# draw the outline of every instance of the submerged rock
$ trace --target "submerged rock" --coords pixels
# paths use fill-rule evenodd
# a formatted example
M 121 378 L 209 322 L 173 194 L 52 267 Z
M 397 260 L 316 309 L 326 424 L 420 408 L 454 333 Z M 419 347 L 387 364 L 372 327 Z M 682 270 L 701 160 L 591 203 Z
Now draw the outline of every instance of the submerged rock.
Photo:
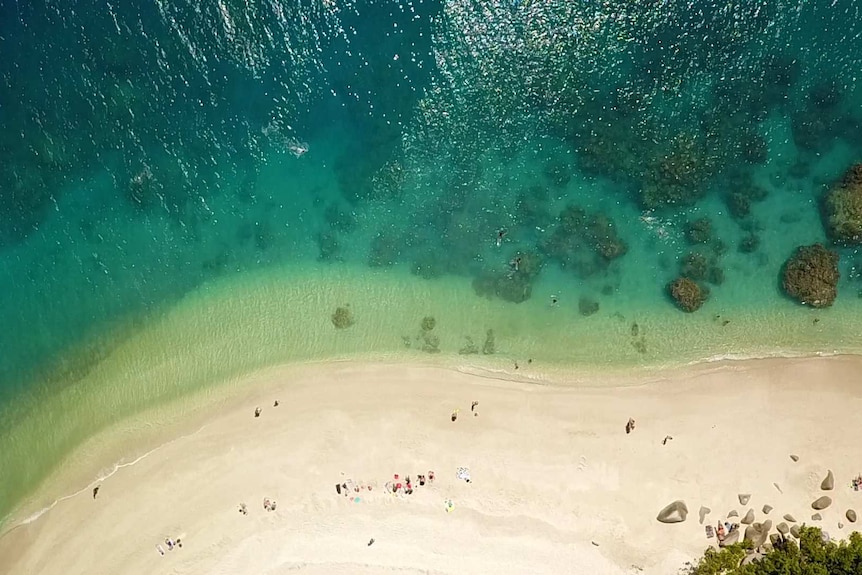
M 827 249 L 819 243 L 808 246 L 800 246 L 785 263 L 782 270 L 782 287 L 787 295 L 803 304 L 818 308 L 830 307 L 837 296 L 837 285 L 840 275 L 838 268 L 839 254 Z
M 853 166 L 845 173 L 841 181 L 830 189 L 823 202 L 823 214 L 824 226 L 828 235 L 833 242 L 845 245 L 857 245 L 862 244 L 862 163 Z
M 668 284 L 668 291 L 678 308 L 688 313 L 698 310 L 708 298 L 709 290 L 687 277 L 680 277 Z
M 687 507 L 684 501 L 680 500 L 676 500 L 668 505 L 660 511 L 657 517 L 657 521 L 664 523 L 677 523 L 685 521 L 688 513 Z

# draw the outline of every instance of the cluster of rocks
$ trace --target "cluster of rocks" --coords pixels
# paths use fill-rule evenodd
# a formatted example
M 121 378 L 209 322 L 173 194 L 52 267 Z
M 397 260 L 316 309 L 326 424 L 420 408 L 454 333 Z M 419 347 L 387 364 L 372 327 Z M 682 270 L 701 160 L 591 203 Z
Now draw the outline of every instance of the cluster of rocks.
M 627 244 L 619 237 L 615 223 L 603 213 L 590 213 L 577 206 L 569 205 L 559 213 L 557 224 L 550 236 L 540 247 L 541 251 L 550 259 L 557 261 L 562 268 L 570 270 L 580 277 L 584 278 L 604 269 L 614 260 L 625 255 L 628 249 Z
M 516 252 L 511 259 L 508 270 L 487 271 L 474 278 L 472 284 L 475 294 L 486 297 L 496 297 L 514 303 L 521 303 L 529 299 L 532 294 L 532 284 L 538 277 L 543 264 L 543 259 L 538 254 L 531 252 Z
M 757 549 L 762 547 L 768 549 L 767 541 L 789 535 L 800 538 L 800 525 L 792 514 L 783 514 L 783 521 L 774 526 L 778 534 L 770 535 L 774 523 L 770 518 L 761 522 L 755 521 L 756 515 L 753 508 L 749 508 L 739 523 L 746 526 L 742 539 L 750 544 L 751 548 Z M 688 508 L 684 500 L 676 500 L 664 507 L 657 515 L 657 521 L 667 524 L 680 523 L 687 520 Z M 723 534 L 718 542 L 720 548 L 739 542 L 741 530 L 734 528 Z M 811 508 L 818 512 L 829 508 L 833 502 L 831 497 L 823 495 L 811 502 Z M 819 486 L 822 491 L 830 491 L 834 489 L 835 482 L 833 472 L 829 470 Z M 701 506 L 699 510 L 699 523 L 703 525 L 706 518 L 712 511 L 709 507 Z M 857 514 L 855 510 L 847 509 L 844 516 L 849 523 L 857 522 Z M 738 497 L 739 505 L 748 506 L 752 494 L 740 493 Z M 761 510 L 764 515 L 769 515 L 774 509 L 770 504 L 764 504 Z M 740 517 L 736 510 L 730 510 L 725 516 L 729 520 Z M 822 513 L 815 513 L 811 517 L 812 521 L 822 521 Z M 794 462 L 798 461 L 798 456 L 790 455 Z M 837 527 L 842 528 L 844 523 L 839 522 Z
M 685 238 L 691 246 L 700 246 L 680 259 L 679 275 L 667 285 L 668 294 L 677 306 L 685 312 L 695 312 L 706 302 L 710 295 L 710 287 L 706 284 L 720 285 L 725 281 L 724 271 L 720 264 L 720 259 L 726 248 L 725 244 L 713 236 L 711 221 L 705 217 L 689 221 L 685 227 Z M 707 247 L 707 251 L 702 250 L 703 245 Z

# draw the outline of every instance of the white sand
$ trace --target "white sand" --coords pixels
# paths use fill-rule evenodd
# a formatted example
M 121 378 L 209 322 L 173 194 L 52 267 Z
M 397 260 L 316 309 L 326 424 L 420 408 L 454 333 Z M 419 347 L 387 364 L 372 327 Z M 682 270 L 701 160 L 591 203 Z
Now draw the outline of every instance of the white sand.
M 861 470 L 859 427 L 862 363 L 858 357 L 744 362 L 675 372 L 641 386 L 569 388 L 517 384 L 429 367 L 338 364 L 285 368 L 254 377 L 255 394 L 212 418 L 203 429 L 164 446 L 105 481 L 95 502 L 89 490 L 62 502 L 34 522 L 14 529 L 0 538 L 0 572 L 12 574 L 236 574 L 509 573 L 672 574 L 709 544 L 697 516 L 700 505 L 711 506 L 713 523 L 731 510 L 755 509 L 759 521 L 764 503 L 776 508 L 768 517 L 778 523 L 785 512 L 810 522 L 811 504 L 829 467 L 836 475 L 835 501 L 819 524 L 835 536 L 847 536 L 851 527 L 837 528 L 848 506 L 862 513 L 862 494 L 849 489 L 850 478 Z M 401 499 L 384 493 L 381 486 L 396 473 L 414 476 L 434 469 L 437 481 Z M 654 520 L 659 509 L 676 498 L 685 499 L 691 512 L 685 524 L 663 525 Z M 333 484 L 349 479 L 377 483 L 358 503 L 337 495 Z M 182 538 L 184 546 L 160 557 L 155 547 L 169 535 Z M 454 476 L 457 466 L 469 466 L 473 480 L 469 485 Z M 261 508 L 264 496 L 278 501 L 275 513 Z M 623 428 L 629 416 L 636 418 L 636 431 L 627 436 Z M 737 502 L 739 492 L 753 494 L 747 507 Z M 470 403 L 478 400 L 479 417 L 471 417 Z M 240 501 L 249 504 L 247 517 L 237 512 Z M 449 413 L 460 407 L 459 419 L 452 424 Z M 252 417 L 256 404 L 264 408 L 260 419 Z M 444 509 L 447 498 L 456 505 L 450 514 Z

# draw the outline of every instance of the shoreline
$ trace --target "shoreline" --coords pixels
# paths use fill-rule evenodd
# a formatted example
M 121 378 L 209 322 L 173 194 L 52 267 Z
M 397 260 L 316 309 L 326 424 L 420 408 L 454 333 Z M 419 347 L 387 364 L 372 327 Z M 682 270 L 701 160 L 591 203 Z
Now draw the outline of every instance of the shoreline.
M 639 373 L 622 378 L 597 376 L 601 381 L 593 386 L 536 385 L 526 382 L 502 378 L 497 374 L 482 376 L 434 366 L 404 363 L 374 364 L 351 362 L 317 362 L 275 367 L 257 372 L 229 385 L 196 414 L 156 435 L 169 438 L 131 463 L 114 458 L 113 471 L 99 483 L 108 486 L 158 461 L 167 452 L 184 445 L 195 444 L 199 435 L 206 435 L 229 419 L 253 422 L 247 412 L 252 403 L 261 403 L 264 397 L 279 394 L 286 398 L 293 388 L 283 380 L 308 379 L 325 382 L 334 379 L 333 387 L 345 388 L 341 376 L 347 373 L 360 374 L 362 381 L 376 381 L 378 377 L 390 378 L 402 373 L 420 382 L 437 377 L 467 382 L 470 392 L 504 396 L 514 394 L 537 398 L 556 394 L 565 402 L 578 395 L 587 398 L 603 397 L 605 401 L 616 401 L 615 397 L 641 393 L 650 401 L 671 395 L 714 394 L 710 389 L 698 387 L 706 380 L 718 379 L 732 383 L 737 378 L 767 378 L 749 393 L 763 395 L 764 389 L 776 386 L 770 379 L 774 373 L 784 372 L 796 377 L 787 384 L 789 394 L 799 394 L 799 374 L 809 372 L 844 373 L 849 366 L 858 369 L 862 359 L 856 356 L 840 356 L 827 358 L 771 359 L 714 362 L 662 371 L 659 375 Z M 7 525 L 0 537 L 0 548 L 11 545 L 10 541 L 33 531 L 40 531 L 53 524 L 69 513 L 69 508 L 78 507 L 94 483 L 86 482 L 87 487 L 74 489 L 75 493 L 56 498 L 50 509 L 34 517 L 28 513 L 29 522 L 15 521 Z M 106 460 L 90 451 L 92 444 L 111 444 L 105 436 L 116 430 L 109 430 L 89 442 L 70 457 L 77 460 L 84 453 L 83 460 L 105 464 Z M 817 391 L 843 394 L 858 401 L 859 390 L 839 383 L 827 382 Z M 44 485 L 45 490 L 64 484 L 64 475 L 62 471 Z M 328 394 L 327 388 L 309 390 L 309 384 L 295 384 L 305 393 Z M 127 439 L 116 442 L 115 446 L 129 448 L 136 443 Z M 656 501 L 650 517 L 668 502 Z M 693 514 L 699 504 L 689 501 L 689 508 Z M 78 485 L 87 473 L 78 470 Z M 14 549 L 28 547 L 16 541 Z M 441 421 L 445 419 L 446 413 L 437 413 Z M 203 423 L 196 431 L 192 429 L 199 421 Z M 349 407 L 340 406 L 345 413 L 351 412 Z M 89 477 L 97 475 L 90 466 Z M 20 507 L 13 515 L 22 516 Z M 347 397 L 352 397 L 353 391 L 346 390 Z M 386 395 L 383 401 L 396 399 Z M 567 424 L 564 418 L 557 423 Z M 410 401 L 402 398 L 396 402 Z

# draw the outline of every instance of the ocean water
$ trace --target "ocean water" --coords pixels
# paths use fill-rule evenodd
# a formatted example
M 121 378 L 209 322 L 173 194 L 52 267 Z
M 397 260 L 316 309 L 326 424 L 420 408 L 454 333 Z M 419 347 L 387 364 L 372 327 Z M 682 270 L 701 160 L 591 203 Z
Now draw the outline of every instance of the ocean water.
M 781 292 L 780 267 L 797 246 L 827 241 L 819 206 L 827 188 L 862 157 L 862 6 L 859 2 L 546 0 L 468 1 L 277 0 L 69 3 L 47 0 L 40 5 L 0 0 L 0 351 L 0 519 L 23 502 L 75 447 L 123 418 L 281 362 L 352 358 L 431 361 L 540 381 L 566 381 L 597 369 L 653 368 L 715 359 L 862 351 L 862 253 L 840 246 L 838 298 L 831 308 L 812 311 Z M 702 309 L 688 315 L 675 307 L 665 288 L 688 260 L 697 262 L 711 292 Z M 692 244 L 688 226 L 706 217 L 710 226 L 703 243 Z

